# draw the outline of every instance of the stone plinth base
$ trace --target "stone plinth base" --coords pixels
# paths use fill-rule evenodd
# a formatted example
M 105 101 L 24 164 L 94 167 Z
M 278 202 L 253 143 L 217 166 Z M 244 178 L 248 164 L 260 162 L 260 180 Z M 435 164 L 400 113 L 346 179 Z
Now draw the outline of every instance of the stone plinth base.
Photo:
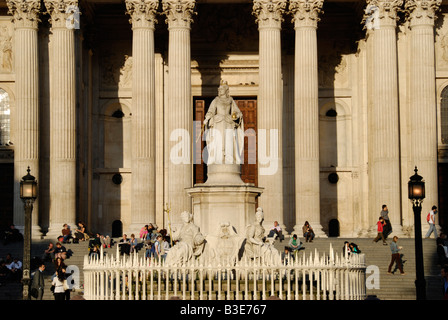
M 241 178 L 241 165 L 237 164 L 210 164 L 207 168 L 207 180 L 204 185 L 210 186 L 223 185 L 245 185 Z
M 255 187 L 251 184 L 245 185 L 210 185 L 206 184 L 198 184 L 191 188 L 185 189 L 193 201 L 192 205 L 194 217 L 194 223 L 200 227 L 202 235 L 216 234 L 219 226 L 221 222 L 229 222 L 236 230 L 239 235 L 244 236 L 246 227 L 255 220 L 256 200 L 261 194 L 264 188 Z

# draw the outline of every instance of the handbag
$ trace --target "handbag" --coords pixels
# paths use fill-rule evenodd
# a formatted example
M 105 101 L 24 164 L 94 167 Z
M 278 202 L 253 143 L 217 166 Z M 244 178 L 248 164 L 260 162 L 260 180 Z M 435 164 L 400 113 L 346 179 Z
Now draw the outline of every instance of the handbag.
M 51 292 L 54 293 L 55 287 L 55 285 L 52 285 L 50 289 Z
M 37 298 L 38 296 L 38 289 L 36 288 L 31 288 L 30 293 L 30 294 L 33 298 Z

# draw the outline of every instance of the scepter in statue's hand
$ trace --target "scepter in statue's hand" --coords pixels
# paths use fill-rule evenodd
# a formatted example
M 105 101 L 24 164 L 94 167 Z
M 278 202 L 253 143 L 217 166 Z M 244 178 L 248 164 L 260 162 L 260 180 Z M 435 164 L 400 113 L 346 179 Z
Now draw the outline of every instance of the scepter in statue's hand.
M 168 221 L 169 230 L 170 234 L 170 239 L 171 247 L 173 246 L 173 242 L 172 238 L 173 239 L 172 235 L 171 226 L 170 218 L 169 214 L 171 210 L 171 206 L 168 206 L 168 203 L 166 203 L 166 207 L 163 211 L 167 213 Z

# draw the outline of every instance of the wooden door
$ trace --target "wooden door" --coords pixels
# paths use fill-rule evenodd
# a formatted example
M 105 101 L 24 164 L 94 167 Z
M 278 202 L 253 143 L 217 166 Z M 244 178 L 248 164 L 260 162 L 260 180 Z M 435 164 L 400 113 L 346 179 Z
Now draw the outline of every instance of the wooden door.
M 241 168 L 241 178 L 246 183 L 252 183 L 256 186 L 258 186 L 258 170 L 256 161 L 257 143 L 256 133 L 257 131 L 257 103 L 256 98 L 239 98 L 233 97 L 236 103 L 243 114 L 245 135 L 244 144 L 244 162 Z M 194 183 L 204 183 L 207 179 L 207 167 L 202 158 L 202 151 L 205 147 L 205 141 L 200 142 L 193 141 L 194 145 L 193 149 L 194 157 Z M 209 106 L 214 97 L 208 98 L 201 97 L 196 99 L 194 103 L 194 119 L 196 121 L 194 140 L 200 135 L 202 123 Z M 249 143 L 252 138 L 255 143 Z M 201 160 L 199 164 L 199 159 Z

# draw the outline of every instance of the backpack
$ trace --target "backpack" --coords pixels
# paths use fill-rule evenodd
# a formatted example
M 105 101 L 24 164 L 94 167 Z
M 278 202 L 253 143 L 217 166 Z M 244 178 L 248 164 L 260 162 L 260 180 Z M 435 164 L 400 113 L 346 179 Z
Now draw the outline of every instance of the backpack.
M 430 220 L 430 213 L 428 213 L 427 216 L 427 222 L 431 221 Z

